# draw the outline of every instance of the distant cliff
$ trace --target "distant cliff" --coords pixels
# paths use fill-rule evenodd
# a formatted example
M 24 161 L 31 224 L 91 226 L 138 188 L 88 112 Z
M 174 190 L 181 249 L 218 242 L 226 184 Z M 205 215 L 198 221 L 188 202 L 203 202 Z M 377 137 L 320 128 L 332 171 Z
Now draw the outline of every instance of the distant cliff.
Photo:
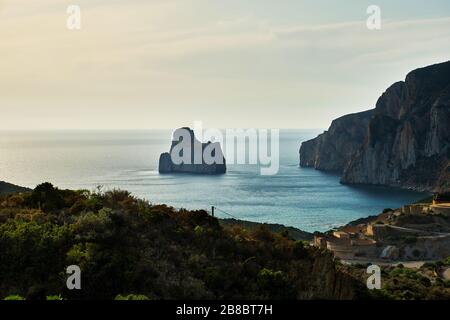
M 174 138 L 169 152 L 161 154 L 159 161 L 159 173 L 181 173 L 204 174 L 222 174 L 226 173 L 226 161 L 219 143 L 203 143 L 197 140 L 195 136 L 194 131 L 189 128 L 181 128 L 174 131 Z M 179 156 L 182 161 L 181 163 L 173 163 L 172 154 Z M 188 152 L 187 157 L 183 157 L 183 152 Z M 210 157 L 210 159 L 205 159 L 205 155 Z M 188 139 L 187 143 L 183 140 L 184 138 Z
M 342 182 L 350 184 L 373 184 L 404 187 L 418 190 L 437 191 L 449 190 L 450 184 L 450 61 L 415 70 L 408 74 L 405 81 L 395 83 L 380 97 L 374 110 L 346 116 L 335 120 L 328 131 L 314 139 L 303 143 L 300 150 L 300 165 L 328 171 L 337 171 L 342 173 Z
M 16 193 L 27 192 L 32 190 L 24 187 L 14 185 L 6 182 L 0 181 L 0 195 L 6 195 Z
M 373 114 L 373 110 L 363 112 L 347 115 L 333 121 L 329 129 L 314 139 L 302 143 L 300 151 L 300 165 L 304 167 L 313 167 L 319 170 L 339 172 L 342 173 L 346 167 L 352 154 L 356 152 L 365 141 L 368 124 Z

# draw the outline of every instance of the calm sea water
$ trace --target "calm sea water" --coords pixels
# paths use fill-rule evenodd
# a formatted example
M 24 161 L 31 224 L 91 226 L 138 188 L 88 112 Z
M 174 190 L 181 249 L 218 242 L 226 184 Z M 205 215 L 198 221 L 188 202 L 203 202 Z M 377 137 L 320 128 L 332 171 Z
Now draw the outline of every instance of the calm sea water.
M 227 174 L 222 176 L 158 175 L 159 154 L 168 150 L 171 137 L 171 130 L 153 130 L 148 131 L 20 132 L 0 132 L 0 180 L 31 187 L 48 180 L 60 188 L 82 188 L 93 189 L 100 184 L 106 189 L 118 188 L 130 190 L 134 195 L 145 198 L 154 203 L 164 203 L 178 208 L 199 209 L 208 209 L 213 205 L 241 219 L 260 222 L 279 223 L 296 227 L 308 231 L 324 231 L 347 223 L 352 220 L 376 214 L 386 207 L 394 208 L 424 197 L 424 194 L 380 187 L 353 187 L 341 185 L 338 176 L 298 167 L 298 150 L 301 142 L 317 135 L 318 130 L 290 130 L 280 131 L 280 170 L 276 176 L 261 176 L 256 166 L 229 165 Z M 223 213 L 217 212 L 218 216 L 227 217 Z

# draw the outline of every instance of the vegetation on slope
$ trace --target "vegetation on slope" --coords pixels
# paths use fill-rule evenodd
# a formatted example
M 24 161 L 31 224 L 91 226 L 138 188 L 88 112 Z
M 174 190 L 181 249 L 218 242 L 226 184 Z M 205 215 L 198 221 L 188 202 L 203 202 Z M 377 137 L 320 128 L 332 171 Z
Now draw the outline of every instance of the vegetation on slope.
M 426 263 L 419 268 L 407 268 L 400 264 L 396 266 L 382 266 L 381 273 L 381 290 L 376 290 L 372 291 L 372 295 L 377 299 L 400 300 L 450 300 L 450 281 L 441 278 L 441 273 L 444 268 L 450 267 L 450 258 L 447 259 L 433 263 Z M 359 275 L 362 282 L 367 278 L 366 269 L 366 265 L 356 265 L 347 267 L 352 274 Z
M 0 196 L 2 195 L 6 195 L 16 193 L 32 191 L 30 189 L 23 187 L 14 185 L 6 182 L 0 181 Z
M 59 190 L 47 182 L 36 187 L 32 192 L 0 196 L 0 298 L 11 297 L 23 297 L 27 299 L 47 299 L 53 297 L 68 299 L 127 299 L 134 296 L 152 299 L 309 299 L 314 298 L 337 299 L 350 299 L 364 296 L 365 292 L 361 284 L 334 262 L 330 253 L 308 246 L 304 242 L 291 240 L 287 235 L 275 234 L 262 227 L 248 231 L 236 225 L 222 226 L 204 211 L 177 210 L 163 205 L 155 205 L 132 196 L 126 191 L 91 192 L 87 191 Z M 67 290 L 65 268 L 70 265 L 78 265 L 82 270 L 82 290 Z

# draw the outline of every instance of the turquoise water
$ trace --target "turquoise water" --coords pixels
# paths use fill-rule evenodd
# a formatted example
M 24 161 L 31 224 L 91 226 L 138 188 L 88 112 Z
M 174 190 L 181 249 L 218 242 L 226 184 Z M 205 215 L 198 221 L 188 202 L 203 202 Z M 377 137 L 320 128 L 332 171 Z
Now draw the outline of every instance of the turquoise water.
M 178 208 L 207 209 L 214 205 L 238 218 L 260 222 L 279 223 L 296 227 L 308 231 L 324 231 L 362 217 L 376 214 L 388 207 L 394 208 L 424 197 L 424 194 L 409 191 L 377 187 L 353 187 L 341 185 L 338 176 L 298 167 L 298 150 L 301 142 L 316 136 L 320 130 L 282 130 L 280 136 L 280 170 L 276 176 L 260 176 L 257 166 L 229 165 L 227 174 L 222 176 L 158 175 L 158 161 L 160 153 L 169 150 L 171 130 L 153 130 L 148 131 L 21 132 L 0 132 L 0 179 L 24 186 L 32 187 L 46 180 L 61 188 L 82 188 L 93 189 L 100 184 L 106 189 L 118 188 L 127 189 L 137 196 L 145 198 L 154 203 L 164 203 Z M 226 217 L 223 213 L 217 212 L 219 216 Z

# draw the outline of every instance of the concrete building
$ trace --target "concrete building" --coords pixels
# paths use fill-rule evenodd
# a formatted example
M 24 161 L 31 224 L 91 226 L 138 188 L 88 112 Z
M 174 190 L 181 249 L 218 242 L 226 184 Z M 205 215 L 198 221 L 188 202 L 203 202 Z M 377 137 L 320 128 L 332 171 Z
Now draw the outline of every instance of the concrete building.
M 350 234 L 346 232 L 340 231 L 334 231 L 333 234 L 333 236 L 339 239 L 350 239 Z
M 323 244 L 323 241 L 326 241 L 326 248 L 333 252 L 334 256 L 341 259 L 353 259 L 356 257 L 368 257 L 376 255 L 376 241 L 369 239 L 364 239 L 356 238 L 352 239 L 349 234 L 343 233 L 338 233 L 339 238 L 334 235 L 326 238 L 317 239 L 316 244 L 318 246 Z

